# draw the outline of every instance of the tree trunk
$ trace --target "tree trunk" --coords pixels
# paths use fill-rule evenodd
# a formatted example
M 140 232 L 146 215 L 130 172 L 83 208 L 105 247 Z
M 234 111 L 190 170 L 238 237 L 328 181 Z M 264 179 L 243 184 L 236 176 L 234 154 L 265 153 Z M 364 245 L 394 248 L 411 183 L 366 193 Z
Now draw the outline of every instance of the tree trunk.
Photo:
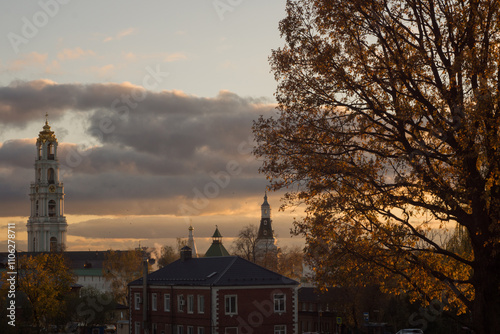
M 500 297 L 499 284 L 500 274 L 499 276 L 500 267 L 498 264 L 498 256 L 493 258 L 491 257 L 485 261 L 477 261 L 478 265 L 475 269 L 472 279 L 475 286 L 475 295 L 472 310 L 472 318 L 475 334 L 490 334 L 499 333 L 500 329 Z

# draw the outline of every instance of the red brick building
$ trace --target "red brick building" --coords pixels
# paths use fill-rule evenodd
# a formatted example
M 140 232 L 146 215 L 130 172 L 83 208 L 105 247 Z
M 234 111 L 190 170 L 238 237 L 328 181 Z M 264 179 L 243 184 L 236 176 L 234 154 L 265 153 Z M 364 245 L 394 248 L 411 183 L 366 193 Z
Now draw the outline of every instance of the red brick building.
M 183 253 L 180 259 L 147 276 L 147 285 L 143 284 L 143 278 L 129 283 L 131 324 L 131 334 L 248 334 L 252 333 L 265 334 L 294 334 L 298 332 L 297 282 L 236 256 L 192 258 L 190 250 Z M 147 298 L 142 297 L 145 289 Z

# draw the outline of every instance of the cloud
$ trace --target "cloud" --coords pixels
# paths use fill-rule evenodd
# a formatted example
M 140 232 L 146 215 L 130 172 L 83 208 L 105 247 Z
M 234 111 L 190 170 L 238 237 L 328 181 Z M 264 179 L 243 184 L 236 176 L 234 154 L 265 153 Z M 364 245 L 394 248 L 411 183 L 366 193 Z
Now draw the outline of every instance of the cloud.
M 23 70 L 27 67 L 44 65 L 47 60 L 48 54 L 41 54 L 37 52 L 31 52 L 33 53 L 26 54 L 13 61 L 8 65 L 7 70 L 12 71 L 19 71 Z
M 98 76 L 103 77 L 109 76 L 115 69 L 115 65 L 113 64 L 106 64 L 108 65 L 100 66 L 101 67 L 95 66 L 91 67 L 91 71 L 97 74 Z
M 65 115 L 78 114 L 85 125 L 89 141 L 86 146 L 61 141 L 57 150 L 61 167 L 60 176 L 65 186 L 67 214 L 138 214 L 143 215 L 162 214 L 191 216 L 237 210 L 242 205 L 237 200 L 262 193 L 266 184 L 265 178 L 257 172 L 261 163 L 250 153 L 254 144 L 251 130 L 252 122 L 260 115 L 272 115 L 275 106 L 264 100 L 239 96 L 228 91 L 222 91 L 215 97 L 198 97 L 178 91 L 149 91 L 129 83 L 81 84 L 59 84 L 46 80 L 16 82 L 0 89 L 0 123 L 10 127 L 24 127 L 38 119 L 41 113 L 49 112 L 51 120 L 68 119 Z M 30 181 L 34 180 L 33 163 L 35 154 L 34 139 L 13 139 L 0 144 L 0 199 L 9 199 L 17 204 L 8 210 L 10 214 L 22 215 L 29 203 L 27 196 Z M 72 124 L 58 124 L 56 135 L 60 139 L 71 130 Z M 0 211 L 0 216 L 8 214 Z
M 95 54 L 96 53 L 91 50 L 84 50 L 79 47 L 72 49 L 65 49 L 60 52 L 59 52 L 57 56 L 59 60 L 72 60 L 88 56 L 94 56 Z
M 167 54 L 164 59 L 165 62 L 174 62 L 180 60 L 187 59 L 187 57 L 184 53 L 178 52 L 176 53 Z
M 104 38 L 103 42 L 109 42 L 113 40 L 119 40 L 126 36 L 130 35 L 136 31 L 136 29 L 134 28 L 129 28 L 119 32 L 114 36 L 109 36 L 105 38 Z

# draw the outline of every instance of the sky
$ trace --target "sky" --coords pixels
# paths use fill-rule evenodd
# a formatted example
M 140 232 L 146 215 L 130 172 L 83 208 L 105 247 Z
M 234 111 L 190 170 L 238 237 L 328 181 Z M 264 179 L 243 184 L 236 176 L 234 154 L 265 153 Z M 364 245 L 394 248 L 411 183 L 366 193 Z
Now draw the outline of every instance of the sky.
M 251 153 L 253 144 L 252 123 L 261 115 L 268 117 L 276 114 L 274 96 L 276 84 L 268 62 L 271 52 L 285 43 L 279 36 L 278 23 L 285 15 L 285 0 L 182 0 L 116 1 L 25 0 L 0 2 L 0 159 L 0 243 L 6 245 L 7 223 L 15 223 L 17 250 L 26 250 L 26 224 L 29 214 L 28 184 L 34 181 L 35 142 L 48 114 L 48 120 L 59 142 L 60 178 L 65 188 L 65 213 L 68 223 L 67 250 L 128 249 L 143 246 L 159 247 L 167 244 L 174 245 L 176 237 L 187 237 L 188 227 L 192 223 L 199 253 L 208 249 L 216 224 L 224 237 L 224 243 L 228 249 L 239 230 L 249 224 L 258 224 L 267 180 L 258 170 L 261 163 Z M 299 237 L 290 237 L 291 221 L 301 213 L 279 211 L 281 193 L 269 193 L 274 228 L 281 246 L 304 243 Z

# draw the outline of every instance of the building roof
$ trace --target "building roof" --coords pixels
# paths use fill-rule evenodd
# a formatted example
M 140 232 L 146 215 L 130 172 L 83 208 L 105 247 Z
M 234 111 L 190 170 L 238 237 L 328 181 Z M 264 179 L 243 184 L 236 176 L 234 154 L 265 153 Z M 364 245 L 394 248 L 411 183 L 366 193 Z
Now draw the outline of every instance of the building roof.
M 226 249 L 221 242 L 214 241 L 205 254 L 205 257 L 219 257 L 228 256 L 230 255 L 228 251 Z
M 222 238 L 222 236 L 218 229 L 217 225 L 216 228 L 216 229 L 212 237 L 213 238 Z
M 104 262 L 111 251 L 64 251 L 63 253 L 64 257 L 68 260 L 68 265 L 70 269 L 77 270 L 81 269 L 82 270 L 97 269 L 102 270 Z M 8 260 L 8 252 L 0 252 L 0 264 L 6 264 Z M 17 256 L 34 256 L 44 253 L 42 252 L 18 252 Z M 117 253 L 126 252 L 131 252 L 131 250 L 127 250 L 123 251 L 112 251 Z
M 213 241 L 211 245 L 205 254 L 205 257 L 216 257 L 227 256 L 231 255 L 229 253 L 223 245 L 222 242 L 222 236 L 218 229 L 217 225 L 216 224 L 216 229 L 212 237 Z
M 193 286 L 248 286 L 271 285 L 298 285 L 298 282 L 246 260 L 236 256 L 226 256 L 224 257 L 216 257 L 194 258 L 184 260 L 180 259 L 148 275 L 148 285 L 162 285 Z M 129 283 L 130 286 L 139 286 L 143 284 L 143 279 L 141 278 Z

